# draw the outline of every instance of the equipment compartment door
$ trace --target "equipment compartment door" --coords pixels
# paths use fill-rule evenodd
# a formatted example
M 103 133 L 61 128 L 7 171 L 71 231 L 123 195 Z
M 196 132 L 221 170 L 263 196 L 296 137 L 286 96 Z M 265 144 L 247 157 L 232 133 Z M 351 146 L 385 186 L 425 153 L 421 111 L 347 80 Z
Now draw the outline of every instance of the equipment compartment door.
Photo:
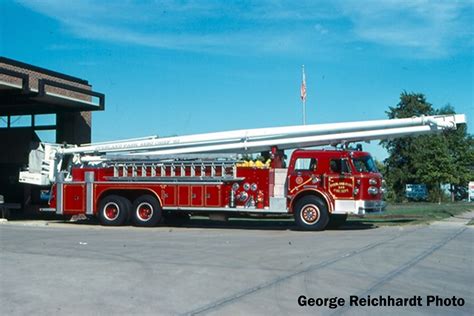
M 176 186 L 172 185 L 162 185 L 161 188 L 161 192 L 160 196 L 163 202 L 164 206 L 176 206 Z
M 203 199 L 203 186 L 192 186 L 191 189 L 191 205 L 194 207 L 204 206 Z
M 85 212 L 85 184 L 64 184 L 64 213 L 70 213 Z
M 178 205 L 181 206 L 190 206 L 191 194 L 189 185 L 179 185 L 178 188 Z
M 205 187 L 205 206 L 212 207 L 217 207 L 221 206 L 221 186 L 219 185 L 210 185 Z

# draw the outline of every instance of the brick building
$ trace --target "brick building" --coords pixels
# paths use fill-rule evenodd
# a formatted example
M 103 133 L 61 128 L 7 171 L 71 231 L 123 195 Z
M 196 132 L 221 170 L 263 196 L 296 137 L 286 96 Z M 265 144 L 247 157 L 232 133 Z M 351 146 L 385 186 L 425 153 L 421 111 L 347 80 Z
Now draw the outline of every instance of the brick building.
M 72 144 L 91 143 L 92 111 L 104 110 L 105 98 L 103 94 L 93 91 L 91 85 L 85 80 L 0 56 L 0 194 L 4 195 L 6 201 L 21 203 L 24 209 L 35 209 L 40 204 L 39 195 L 40 188 L 18 183 L 18 171 L 28 163 L 28 154 L 30 150 L 37 142 L 41 141 L 41 132 L 46 131 L 54 133 L 54 142 L 59 143 L 66 142 Z M 38 124 L 38 118 L 48 116 L 50 122 L 46 124 Z M 19 120 L 23 124 L 16 124 Z

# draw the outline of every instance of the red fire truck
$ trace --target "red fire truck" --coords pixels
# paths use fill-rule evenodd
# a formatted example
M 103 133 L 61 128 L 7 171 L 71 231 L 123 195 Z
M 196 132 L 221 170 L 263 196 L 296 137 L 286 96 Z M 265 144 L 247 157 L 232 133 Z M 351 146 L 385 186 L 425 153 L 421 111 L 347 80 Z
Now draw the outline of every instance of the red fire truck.
M 168 216 L 196 214 L 202 215 L 241 216 L 293 216 L 299 228 L 307 230 L 324 230 L 328 225 L 337 226 L 345 222 L 348 214 L 363 215 L 367 212 L 381 211 L 383 207 L 382 177 L 369 153 L 358 150 L 294 150 L 288 163 L 288 168 L 284 168 L 284 149 L 310 147 L 323 144 L 346 143 L 356 141 L 423 134 L 455 127 L 459 123 L 466 122 L 463 115 L 451 115 L 392 120 L 286 127 L 160 138 L 155 137 L 97 144 L 91 144 L 75 147 L 46 144 L 30 154 L 30 169 L 19 174 L 23 182 L 42 184 L 52 181 L 52 191 L 49 210 L 58 214 L 71 215 L 82 214 L 98 217 L 103 225 L 123 225 L 130 221 L 137 226 L 155 226 Z M 234 153 L 259 152 L 272 162 L 266 165 L 262 163 L 252 166 L 242 166 Z M 110 154 L 127 152 L 119 156 Z

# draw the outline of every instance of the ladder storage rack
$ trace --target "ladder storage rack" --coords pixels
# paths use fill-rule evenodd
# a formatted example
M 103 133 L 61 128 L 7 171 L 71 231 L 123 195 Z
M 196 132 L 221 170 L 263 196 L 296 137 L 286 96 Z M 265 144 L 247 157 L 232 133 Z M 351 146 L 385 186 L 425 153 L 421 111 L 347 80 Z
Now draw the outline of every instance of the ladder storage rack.
M 237 170 L 236 160 L 220 161 L 214 161 L 194 160 L 192 161 L 168 161 L 164 162 L 156 161 L 141 161 L 137 162 L 129 161 L 116 161 L 107 163 L 108 166 L 113 168 L 113 176 L 107 178 L 111 180 L 150 181 L 171 181 L 175 182 L 186 181 L 200 181 L 204 180 L 220 182 L 225 181 L 240 181 L 236 176 Z

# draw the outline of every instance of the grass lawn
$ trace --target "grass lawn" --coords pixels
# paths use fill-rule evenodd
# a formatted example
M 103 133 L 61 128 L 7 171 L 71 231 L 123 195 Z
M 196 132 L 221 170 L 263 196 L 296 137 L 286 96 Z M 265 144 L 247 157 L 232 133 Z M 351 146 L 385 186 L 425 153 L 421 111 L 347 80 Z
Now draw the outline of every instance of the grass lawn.
M 350 217 L 349 220 L 353 222 L 357 222 L 376 225 L 389 225 L 412 224 L 429 223 L 427 222 L 439 220 L 460 214 L 469 211 L 474 210 L 474 203 L 445 203 L 441 204 L 433 203 L 421 203 L 413 203 L 393 204 L 389 203 L 384 213 L 367 215 L 361 218 L 357 217 Z

